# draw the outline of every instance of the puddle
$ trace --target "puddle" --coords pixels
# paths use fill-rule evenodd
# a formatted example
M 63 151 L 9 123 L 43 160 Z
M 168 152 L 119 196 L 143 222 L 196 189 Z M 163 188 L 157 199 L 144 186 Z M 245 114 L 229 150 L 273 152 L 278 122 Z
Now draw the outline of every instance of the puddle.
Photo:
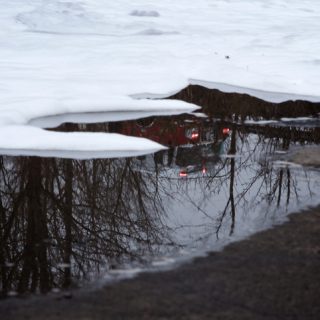
M 58 292 L 62 289 L 84 286 L 95 281 L 99 283 L 123 277 L 130 277 L 144 269 L 155 270 L 172 265 L 196 255 L 201 255 L 210 250 L 219 250 L 226 244 L 284 221 L 288 213 L 307 206 L 319 204 L 320 188 L 320 171 L 295 165 L 281 158 L 292 148 L 301 145 L 315 145 L 320 143 L 320 128 L 317 122 L 310 126 L 305 119 L 298 121 L 282 121 L 281 117 L 303 116 L 279 111 L 277 121 L 281 122 L 281 126 L 272 123 L 265 125 L 245 122 L 250 118 L 269 119 L 262 114 L 247 108 L 243 114 L 231 110 L 233 105 L 237 108 L 235 95 L 231 94 L 229 111 L 221 112 L 219 99 L 200 94 L 198 104 L 203 106 L 207 117 L 189 114 L 165 116 L 156 116 L 133 120 L 92 123 L 66 123 L 56 118 L 50 123 L 62 124 L 48 130 L 107 132 L 148 138 L 169 148 L 153 154 L 134 157 L 84 160 L 76 159 L 0 156 L 0 269 L 0 287 L 3 297 L 24 293 Z M 316 112 L 310 113 L 315 118 Z

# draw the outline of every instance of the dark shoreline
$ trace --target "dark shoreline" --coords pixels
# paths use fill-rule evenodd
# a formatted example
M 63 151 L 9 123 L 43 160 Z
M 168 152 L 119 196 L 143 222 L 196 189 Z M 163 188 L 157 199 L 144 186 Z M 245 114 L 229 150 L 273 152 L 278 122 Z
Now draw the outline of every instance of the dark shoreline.
M 91 292 L 76 291 L 69 299 L 55 296 L 28 298 L 8 299 L 0 302 L 0 316 L 1 320 L 29 319 L 194 319 L 320 319 L 320 206 L 300 213 L 290 215 L 288 222 L 252 236 L 248 239 L 228 245 L 222 252 L 215 252 L 204 258 L 198 258 L 174 270 L 156 273 L 144 273 L 131 280 L 125 280 Z

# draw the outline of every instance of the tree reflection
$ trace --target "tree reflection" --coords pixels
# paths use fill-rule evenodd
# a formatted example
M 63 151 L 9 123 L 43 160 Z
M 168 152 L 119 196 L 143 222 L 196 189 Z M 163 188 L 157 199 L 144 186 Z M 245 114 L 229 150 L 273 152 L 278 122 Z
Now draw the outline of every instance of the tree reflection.
M 101 268 L 111 268 L 113 264 L 139 259 L 151 253 L 152 246 L 169 240 L 162 225 L 163 208 L 151 176 L 147 181 L 134 167 L 131 159 L 76 161 L 78 160 L 28 158 L 17 158 L 1 157 L 1 248 L 0 256 L 1 266 L 1 281 L 3 294 L 13 289 L 19 292 L 36 291 L 46 292 L 54 287 L 69 287 L 74 279 L 89 278 Z
M 293 143 L 305 143 L 303 130 L 293 129 L 294 134 L 289 134 L 288 129 L 248 126 L 226 121 L 217 121 L 211 118 L 190 120 L 190 116 L 170 118 L 167 127 L 164 117 L 147 121 L 148 129 L 144 128 L 144 123 L 127 122 L 114 124 L 101 124 L 99 128 L 119 132 L 130 129 L 130 133 L 157 132 L 154 128 L 165 127 L 157 136 L 158 141 L 167 141 L 171 147 L 156 154 L 136 158 L 114 159 L 76 160 L 30 157 L 0 157 L 0 282 L 3 297 L 12 290 L 20 292 L 47 292 L 53 288 L 67 288 L 81 281 L 94 279 L 99 273 L 122 265 L 151 262 L 151 258 L 189 245 L 179 230 L 190 228 L 182 223 L 173 226 L 168 221 L 179 214 L 171 207 L 171 203 L 182 203 L 197 219 L 200 232 L 190 240 L 195 243 L 217 236 L 225 229 L 230 236 L 236 232 L 239 214 L 250 214 L 263 207 L 267 213 L 277 207 L 286 206 L 299 198 L 299 176 L 288 167 L 275 167 L 269 158 L 277 150 L 286 150 Z M 173 137 L 177 126 L 184 137 Z M 73 124 L 71 130 L 82 130 L 83 126 Z
M 222 117 L 233 118 L 235 114 L 237 120 L 243 119 L 243 120 L 249 117 L 256 119 L 262 118 L 267 119 L 285 117 L 298 117 L 310 115 L 318 116 L 319 112 L 320 103 L 314 103 L 300 100 L 294 101 L 287 101 L 280 103 L 271 103 L 246 94 L 232 93 L 225 93 L 215 89 L 209 89 L 199 85 L 189 85 L 189 86 L 172 96 L 171 99 L 177 99 L 197 104 L 203 108 L 204 112 L 215 117 Z

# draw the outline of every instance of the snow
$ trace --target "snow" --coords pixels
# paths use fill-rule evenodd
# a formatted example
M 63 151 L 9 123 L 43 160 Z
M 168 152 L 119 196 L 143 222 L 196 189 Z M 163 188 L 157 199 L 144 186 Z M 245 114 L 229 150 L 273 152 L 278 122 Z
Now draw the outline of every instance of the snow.
M 105 157 L 112 158 L 122 156 L 135 156 L 158 151 L 166 148 L 159 144 L 144 138 L 130 137 L 112 133 L 104 134 L 106 133 L 62 132 L 53 132 L 30 126 L 22 126 L 13 125 L 6 126 L 1 129 L 0 141 L 1 151 L 6 154 L 23 155 L 56 156 L 68 158 L 88 158 Z M 12 138 L 19 132 L 19 139 Z
M 185 87 L 190 83 L 196 83 L 226 91 L 248 93 L 270 101 L 278 102 L 290 99 L 306 99 L 312 101 L 320 101 L 319 87 L 320 81 L 320 44 L 319 40 L 320 22 L 320 1 L 313 0 L 197 0 L 130 1 L 126 0 L 109 1 L 95 0 L 70 1 L 46 0 L 0 0 L 0 136 L 10 134 L 10 144 L 1 138 L 0 148 L 45 148 L 47 138 L 44 129 L 31 136 L 30 124 L 34 118 L 72 113 L 93 112 L 115 112 L 120 110 L 124 112 L 174 110 L 182 112 L 194 110 L 196 106 L 177 101 L 154 101 L 145 98 L 157 96 L 164 97 Z M 77 136 L 73 136 L 74 146 L 70 141 L 62 145 L 59 134 L 51 132 L 47 147 L 78 150 L 82 148 Z M 80 136 L 91 141 L 91 151 L 111 150 L 108 142 L 93 138 L 92 134 L 84 133 Z M 125 136 L 123 142 L 117 141 L 126 149 Z M 22 138 L 25 134 L 33 143 Z M 82 150 L 89 151 L 89 143 Z
M 252 120 L 245 120 L 244 123 L 249 124 L 251 124 L 264 125 L 277 123 L 279 121 L 273 120 L 256 120 L 258 121 Z
M 305 122 L 306 121 L 310 121 L 314 120 L 314 118 L 308 117 L 301 117 L 291 118 L 287 118 L 283 117 L 285 118 L 281 118 L 281 121 L 286 122 L 297 122 L 301 121 Z
M 152 11 L 138 10 L 134 10 L 129 14 L 133 16 L 144 17 L 158 17 L 160 16 L 158 12 L 156 11 L 150 10 Z
M 66 113 L 57 115 L 41 117 L 33 119 L 29 122 L 30 125 L 42 128 L 55 128 L 64 123 L 79 123 L 83 124 L 92 123 L 99 123 L 120 121 L 133 120 L 150 117 L 159 116 L 163 116 L 176 115 L 182 112 L 178 110 L 167 110 L 169 111 L 161 110 L 150 111 L 124 111 L 94 112 L 72 113 Z M 192 115 L 198 117 L 206 117 L 206 115 L 199 113 L 194 112 Z
M 229 93 L 233 93 L 248 94 L 255 97 L 259 98 L 263 100 L 275 103 L 279 103 L 290 100 L 304 100 L 314 102 L 319 102 L 320 100 L 319 96 L 315 95 L 308 95 L 291 93 L 283 92 L 274 92 L 238 86 L 226 84 L 226 83 L 211 82 L 202 80 L 190 79 L 189 83 L 194 85 L 198 85 L 203 86 L 210 89 L 217 89 L 224 92 Z

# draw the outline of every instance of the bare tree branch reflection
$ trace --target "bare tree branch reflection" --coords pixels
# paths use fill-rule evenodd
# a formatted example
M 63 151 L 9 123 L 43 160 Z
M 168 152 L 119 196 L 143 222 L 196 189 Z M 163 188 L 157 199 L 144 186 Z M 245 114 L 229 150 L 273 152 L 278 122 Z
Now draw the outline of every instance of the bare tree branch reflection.
M 298 171 L 286 166 L 277 166 L 270 161 L 276 151 L 287 150 L 292 144 L 319 141 L 316 129 L 292 128 L 282 128 L 241 124 L 233 120 L 243 118 L 241 114 L 233 114 L 229 119 L 197 118 L 187 115 L 167 119 L 162 117 L 129 122 L 93 125 L 65 125 L 65 130 L 111 131 L 152 137 L 171 148 L 156 154 L 134 158 L 82 160 L 48 159 L 33 157 L 0 157 L 0 288 L 3 297 L 12 290 L 20 292 L 47 292 L 54 288 L 68 288 L 81 282 L 95 279 L 98 275 L 114 268 L 146 264 L 156 257 L 179 254 L 179 249 L 200 249 L 219 238 L 234 236 L 249 214 L 261 219 L 276 213 L 278 208 L 286 208 L 302 199 L 301 184 L 311 198 L 315 192 L 310 173 Z M 310 132 L 317 134 L 311 137 Z
M 148 181 L 134 166 L 132 159 L 76 161 L 76 160 L 29 158 L 17 158 L 1 157 L 1 199 L 0 203 L 1 217 L 0 225 L 1 247 L 0 255 L 1 263 L 1 277 L 2 291 L 17 290 L 21 293 L 27 291 L 34 292 L 38 290 L 45 292 L 56 286 L 68 288 L 72 283 L 72 279 L 88 279 L 102 268 L 112 268 L 114 264 L 123 263 L 136 259 L 141 261 L 152 252 L 153 247 L 162 243 L 163 239 L 170 242 L 161 221 L 163 209 L 158 192 L 154 192 L 155 183 L 150 176 Z

